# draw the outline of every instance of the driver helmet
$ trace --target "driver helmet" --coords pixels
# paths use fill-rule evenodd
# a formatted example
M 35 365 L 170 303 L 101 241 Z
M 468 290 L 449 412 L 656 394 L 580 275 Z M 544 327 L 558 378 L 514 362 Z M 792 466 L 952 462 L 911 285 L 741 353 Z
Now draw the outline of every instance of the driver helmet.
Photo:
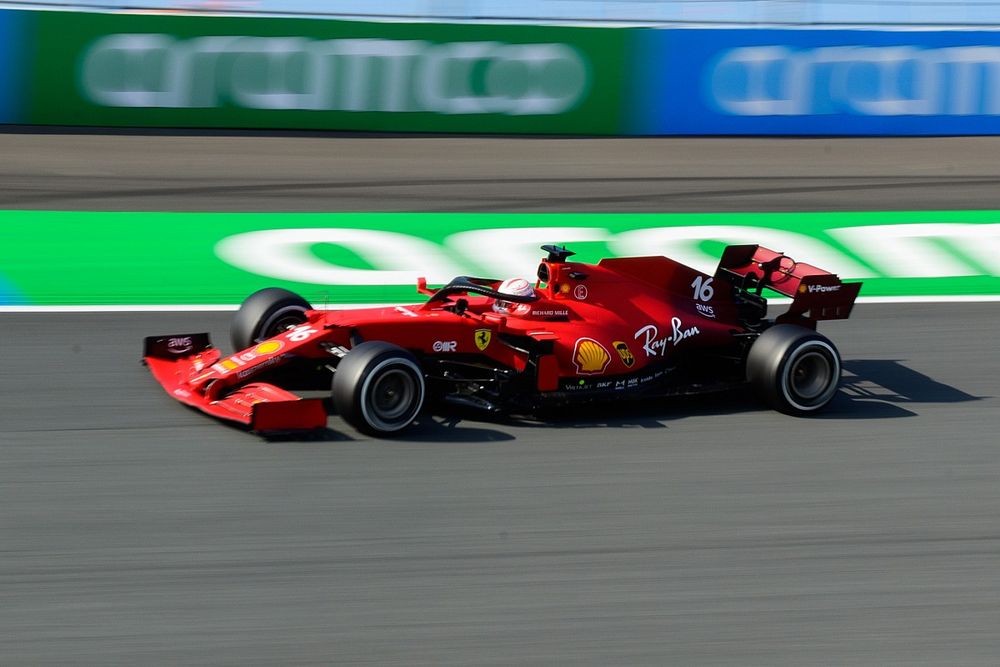
M 534 296 L 534 288 L 528 281 L 522 278 L 509 278 L 501 283 L 498 289 L 499 293 L 521 296 Z M 530 305 L 523 303 L 519 303 L 498 299 L 493 303 L 493 308 L 497 313 L 508 314 L 521 315 L 530 311 Z

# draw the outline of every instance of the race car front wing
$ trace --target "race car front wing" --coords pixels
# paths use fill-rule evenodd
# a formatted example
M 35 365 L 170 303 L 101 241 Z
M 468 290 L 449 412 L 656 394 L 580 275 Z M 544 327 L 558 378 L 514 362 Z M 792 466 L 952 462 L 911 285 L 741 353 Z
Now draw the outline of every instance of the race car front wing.
M 304 399 L 284 389 L 268 383 L 257 382 L 236 386 L 218 395 L 211 380 L 206 383 L 199 382 L 205 371 L 218 363 L 221 357 L 220 351 L 212 346 L 207 333 L 147 337 L 144 342 L 143 361 L 166 392 L 178 401 L 217 418 L 242 424 L 257 432 L 308 430 L 324 428 L 327 422 L 327 414 L 322 399 Z

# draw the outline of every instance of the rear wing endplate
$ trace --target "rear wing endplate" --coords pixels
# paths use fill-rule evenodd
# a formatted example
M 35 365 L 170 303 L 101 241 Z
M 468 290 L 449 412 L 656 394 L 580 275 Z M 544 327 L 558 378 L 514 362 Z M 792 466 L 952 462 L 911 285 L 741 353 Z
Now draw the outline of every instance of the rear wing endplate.
M 836 275 L 809 264 L 798 262 L 783 254 L 757 245 L 733 245 L 725 249 L 716 273 L 717 279 L 723 279 L 733 284 L 739 289 L 760 296 L 765 287 L 793 299 L 787 312 L 775 319 L 779 322 L 809 320 L 813 321 L 843 319 L 848 318 L 862 285 L 860 282 L 845 283 Z

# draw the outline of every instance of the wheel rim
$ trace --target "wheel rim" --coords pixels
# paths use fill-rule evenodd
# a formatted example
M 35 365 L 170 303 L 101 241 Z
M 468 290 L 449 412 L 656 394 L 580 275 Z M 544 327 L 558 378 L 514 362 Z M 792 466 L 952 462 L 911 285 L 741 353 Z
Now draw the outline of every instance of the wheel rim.
M 368 401 L 372 416 L 387 425 L 392 425 L 407 417 L 413 405 L 417 387 L 416 382 L 410 373 L 403 369 L 388 369 L 373 383 Z
M 828 391 L 833 374 L 832 365 L 827 356 L 817 351 L 812 351 L 801 355 L 795 361 L 790 370 L 791 387 L 796 396 L 807 402 L 811 402 L 820 397 Z
M 259 335 L 254 338 L 255 342 L 260 342 L 266 340 L 291 329 L 305 322 L 306 318 L 303 310 L 297 307 L 291 307 L 282 309 L 275 313 L 265 320 L 260 329 Z

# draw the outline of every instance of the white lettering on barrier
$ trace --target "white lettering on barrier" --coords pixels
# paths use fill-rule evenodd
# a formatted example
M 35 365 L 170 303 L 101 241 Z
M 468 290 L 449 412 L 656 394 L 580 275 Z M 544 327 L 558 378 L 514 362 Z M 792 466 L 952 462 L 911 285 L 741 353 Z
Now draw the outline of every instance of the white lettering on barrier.
M 419 40 L 357 39 L 313 40 L 297 37 L 210 36 L 181 40 L 162 34 L 114 34 L 95 41 L 82 58 L 80 83 L 86 97 L 103 106 L 138 108 L 215 108 L 233 104 L 242 108 L 400 112 L 430 111 L 445 114 L 555 115 L 573 108 L 589 91 L 590 72 L 582 54 L 566 44 L 504 44 L 496 42 L 463 42 L 435 44 Z
M 828 230 L 830 235 L 842 242 L 885 275 L 901 277 L 939 277 L 981 275 L 985 271 L 1000 276 L 1000 224 L 924 223 L 839 228 Z M 972 264 L 964 258 L 972 259 Z
M 432 283 L 444 283 L 466 271 L 446 254 L 440 245 L 409 235 L 384 231 L 332 228 L 258 230 L 221 239 L 214 249 L 218 257 L 232 265 L 251 272 L 287 280 L 321 284 L 375 285 L 415 283 L 418 277 L 424 276 Z M 318 244 L 332 244 L 351 251 L 376 268 L 372 270 L 353 268 L 335 265 L 322 259 L 312 251 Z
M 690 226 L 653 228 L 627 231 L 616 235 L 603 228 L 566 227 L 477 230 L 449 235 L 441 245 L 410 235 L 385 231 L 335 228 L 285 229 L 258 231 L 227 237 L 216 244 L 216 254 L 223 260 L 246 271 L 285 280 L 328 285 L 391 285 L 414 284 L 420 275 L 439 285 L 463 274 L 500 276 L 530 275 L 539 260 L 538 243 L 548 241 L 572 242 L 605 241 L 617 256 L 664 254 L 703 272 L 712 273 L 719 260 L 699 249 L 698 244 L 706 239 L 729 243 L 759 243 L 850 279 L 874 277 L 935 277 L 981 275 L 1000 276 L 1000 224 L 932 223 L 849 227 L 825 231 L 849 250 L 876 269 L 877 273 L 824 241 L 785 230 L 748 226 Z M 339 246 L 363 258 L 373 269 L 360 269 L 336 265 L 322 259 L 313 250 L 319 243 Z
M 548 243 L 568 244 L 590 242 L 607 242 L 611 236 L 609 230 L 593 227 L 526 227 L 474 230 L 450 235 L 444 243 L 455 256 L 474 258 L 484 275 L 501 276 L 534 276 L 542 253 L 539 249 L 540 245 Z
M 740 116 L 791 116 L 847 113 L 868 116 L 925 115 L 1000 115 L 1000 46 L 976 45 L 928 49 L 911 46 L 839 46 L 797 50 L 777 45 L 739 47 L 726 51 L 707 68 L 706 91 L 712 103 L 725 113 Z
M 803 260 L 844 277 L 862 278 L 875 276 L 871 270 L 816 238 L 790 231 L 771 228 L 729 225 L 725 226 L 705 226 L 662 227 L 633 230 L 618 234 L 608 243 L 617 256 L 650 255 L 665 255 L 704 273 L 713 274 L 718 262 L 718 256 L 709 254 L 699 247 L 703 241 L 717 241 L 727 244 L 757 244 L 786 253 L 790 257 Z

